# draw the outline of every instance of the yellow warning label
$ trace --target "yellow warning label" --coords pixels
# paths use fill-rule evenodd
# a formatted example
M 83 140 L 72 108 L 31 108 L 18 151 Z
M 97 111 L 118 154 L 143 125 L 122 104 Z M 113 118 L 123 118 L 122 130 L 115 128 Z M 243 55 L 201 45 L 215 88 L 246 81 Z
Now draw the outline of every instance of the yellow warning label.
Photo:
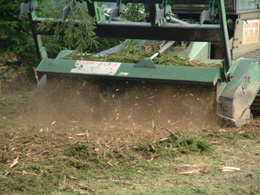
M 243 44 L 247 44 L 258 43 L 259 41 L 259 20 L 251 20 L 247 21 L 244 21 L 243 26 Z

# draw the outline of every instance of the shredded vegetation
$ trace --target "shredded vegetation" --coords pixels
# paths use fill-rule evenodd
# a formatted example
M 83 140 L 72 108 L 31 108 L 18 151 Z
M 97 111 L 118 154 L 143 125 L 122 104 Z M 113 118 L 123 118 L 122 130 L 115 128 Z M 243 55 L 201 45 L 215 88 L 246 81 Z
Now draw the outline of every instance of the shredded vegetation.
M 256 194 L 260 192 L 259 186 L 260 182 L 257 157 L 259 140 L 247 137 L 255 137 L 259 132 L 252 130 L 245 133 L 241 131 L 204 133 L 203 137 L 180 132 L 172 133 L 167 137 L 154 142 L 149 141 L 145 139 L 141 139 L 135 143 L 118 142 L 111 145 L 105 142 L 101 143 L 89 140 L 81 133 L 64 129 L 52 131 L 43 130 L 39 131 L 34 127 L 30 129 L 18 128 L 14 131 L 5 127 L 1 134 L 1 140 L 0 147 L 1 151 L 0 184 L 2 194 L 18 193 L 23 194 L 62 194 L 66 193 L 89 194 L 120 194 L 120 192 L 144 194 L 202 194 L 231 194 L 235 192 L 242 194 Z M 175 184 L 173 189 L 171 183 Z
M 213 151 L 212 144 L 206 141 L 202 138 L 198 136 L 194 135 L 187 135 L 179 133 L 171 133 L 168 137 L 153 143 L 145 139 L 141 139 L 138 143 L 132 145 L 124 145 L 126 144 L 110 147 L 107 145 L 102 145 L 94 144 L 90 142 L 83 142 L 70 145 L 64 150 L 64 155 L 76 159 L 75 163 L 75 167 L 82 168 L 90 166 L 83 162 L 93 163 L 97 166 L 102 167 L 106 167 L 106 165 L 115 165 L 120 163 L 124 163 L 135 162 L 141 159 L 146 159 L 164 157 L 175 157 L 180 154 L 201 153 L 209 153 Z
M 87 181 L 92 181 L 95 177 L 97 178 L 104 174 L 108 171 L 111 171 L 112 176 L 125 167 L 133 170 L 137 166 L 149 166 L 144 162 L 150 161 L 157 157 L 162 157 L 164 159 L 175 157 L 182 154 L 199 153 L 209 151 L 210 143 L 196 136 L 188 136 L 183 137 L 180 133 L 177 138 L 173 134 L 166 138 L 155 143 L 151 143 L 146 140 L 142 140 L 138 143 L 134 144 L 121 144 L 119 143 L 114 146 L 108 145 L 105 143 L 96 143 L 92 141 L 80 140 L 75 143 L 73 138 L 71 142 L 69 137 L 64 133 L 43 131 L 39 132 L 32 128 L 25 136 L 22 132 L 12 132 L 6 130 L 1 133 L 2 140 L 0 146 L 2 153 L 1 159 L 0 180 L 0 186 L 4 193 L 25 193 L 29 192 L 34 194 L 41 193 L 50 193 L 54 191 L 61 191 L 66 192 L 79 191 L 83 190 L 88 192 L 92 192 L 96 191 L 95 187 L 90 187 Z M 86 180 L 84 183 L 78 182 Z
M 137 63 L 145 59 L 148 59 L 159 50 L 157 45 L 153 43 L 147 47 L 143 46 L 138 46 L 139 41 L 134 40 L 130 40 L 130 41 L 123 43 L 122 44 L 120 51 L 104 55 L 94 54 L 87 54 L 83 56 L 76 53 L 72 54 L 74 55 L 64 57 L 64 59 L 77 59 L 93 61 L 115 62 L 126 63 Z M 174 55 L 174 56 L 167 53 L 161 53 L 159 56 L 153 59 L 154 64 L 159 65 L 176 66 L 180 66 L 203 67 L 219 67 L 222 65 L 218 64 L 210 63 L 205 63 L 201 61 L 195 60 L 190 60 L 179 55 Z
M 38 110 L 25 110 L 24 104 L 31 104 L 35 106 L 32 98 L 36 95 L 35 91 L 24 91 L 18 94 L 16 92 L 6 94 L 6 92 L 0 96 L 0 184 L 1 194 L 141 194 L 225 194 L 237 194 L 256 195 L 260 193 L 260 171 L 259 167 L 260 141 L 260 120 L 256 119 L 249 125 L 239 128 L 227 127 L 213 129 L 207 128 L 197 132 L 182 128 L 178 132 L 170 128 L 159 128 L 154 127 L 142 135 L 132 132 L 132 128 L 124 129 L 118 125 L 105 130 L 95 126 L 86 126 L 76 121 L 69 121 L 74 125 L 68 126 L 59 126 L 57 121 L 42 124 L 30 123 L 25 115 L 32 111 L 36 116 Z M 166 134 L 156 135 L 160 130 Z M 50 110 L 46 109 L 48 116 Z M 38 105 L 40 100 L 36 98 Z
M 169 137 L 167 138 L 162 139 L 155 143 L 154 144 L 144 139 L 141 140 L 137 149 L 139 151 L 144 151 L 152 154 L 156 157 L 165 157 L 170 156 L 174 157 L 178 155 L 179 154 L 188 154 L 194 152 L 199 154 L 200 153 L 209 152 L 213 151 L 213 149 L 212 144 L 204 140 L 200 137 L 196 135 L 186 135 L 182 133 L 178 132 L 176 133 L 170 133 Z

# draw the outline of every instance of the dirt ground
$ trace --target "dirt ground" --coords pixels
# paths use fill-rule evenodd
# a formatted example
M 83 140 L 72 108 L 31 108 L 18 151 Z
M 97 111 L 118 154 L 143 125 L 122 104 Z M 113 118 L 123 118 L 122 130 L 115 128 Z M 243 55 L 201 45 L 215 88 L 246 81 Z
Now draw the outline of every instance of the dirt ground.
M 80 194 L 119 194 L 122 189 L 126 190 L 123 194 L 170 194 L 200 194 L 204 191 L 208 194 L 255 194 L 260 193 L 260 179 L 255 174 L 259 172 L 260 159 L 258 151 L 253 149 L 259 145 L 260 123 L 257 118 L 250 124 L 239 128 L 233 127 L 230 123 L 219 118 L 215 114 L 215 89 L 211 87 L 186 85 L 150 83 L 125 81 L 88 80 L 81 78 L 66 78 L 50 79 L 47 86 L 39 88 L 22 77 L 2 83 L 2 93 L 0 97 L 0 130 L 0 144 L 1 154 L 0 187 L 4 189 L 4 194 L 20 193 L 39 194 L 65 194 L 76 191 Z M 179 136 L 179 132 L 183 134 L 201 136 L 211 143 L 217 145 L 217 151 L 211 155 L 202 156 L 198 155 L 177 157 L 173 166 L 174 174 L 169 176 L 168 164 L 173 160 L 163 153 L 157 154 L 156 144 L 168 138 L 169 134 Z M 255 177 L 242 190 L 235 192 L 239 187 L 232 181 L 231 187 L 227 187 L 224 180 L 220 185 L 224 186 L 222 190 L 217 191 L 217 186 L 210 181 L 215 177 L 222 181 L 219 171 L 223 165 L 235 167 L 236 162 L 249 159 L 250 168 L 242 161 L 239 167 L 245 169 L 249 177 Z M 187 173 L 189 181 L 193 174 L 208 175 L 208 185 L 205 178 L 197 180 L 203 183 L 203 188 L 187 188 L 184 177 L 179 180 L 182 185 L 176 186 L 175 193 L 169 185 L 170 177 L 179 175 L 179 173 Z M 135 186 L 135 179 L 128 178 L 128 171 L 132 172 L 137 167 L 147 167 L 140 172 L 136 172 L 136 177 L 151 180 L 151 185 L 141 185 Z M 155 188 L 151 174 L 158 174 L 162 172 L 157 181 L 161 184 L 162 188 Z M 144 140 L 147 153 L 137 152 L 136 143 L 140 150 L 140 140 Z M 125 183 L 131 183 L 132 188 L 126 189 L 120 178 L 115 180 L 115 175 L 120 173 Z M 242 179 L 236 182 L 246 183 L 248 179 Z M 230 156 L 234 156 L 234 161 L 228 160 Z M 238 150 L 245 150 L 248 156 L 241 152 Z M 143 173 L 147 174 L 147 178 L 143 175 L 138 175 Z M 239 152 L 238 157 L 232 154 Z M 230 176 L 235 177 L 233 171 Z M 250 142 L 243 139 L 252 139 Z M 174 152 L 179 150 L 173 147 Z M 213 186 L 207 189 L 207 185 Z M 163 192 L 164 186 L 167 190 Z

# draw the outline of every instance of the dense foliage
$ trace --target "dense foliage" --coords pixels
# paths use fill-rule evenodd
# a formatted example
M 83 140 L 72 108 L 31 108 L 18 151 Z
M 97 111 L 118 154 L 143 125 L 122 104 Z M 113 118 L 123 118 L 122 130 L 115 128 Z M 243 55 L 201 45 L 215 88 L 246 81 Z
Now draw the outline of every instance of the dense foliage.
M 63 41 L 63 45 L 67 48 L 76 50 L 81 53 L 87 53 L 85 52 L 92 53 L 102 51 L 112 47 L 118 44 L 123 40 L 119 39 L 114 39 L 110 38 L 110 39 L 98 37 L 96 35 L 94 32 L 95 26 L 95 20 L 89 15 L 86 1 L 81 2 L 76 0 L 64 0 L 57 5 L 53 6 L 55 4 L 48 5 L 49 9 L 44 11 L 43 16 L 47 18 L 56 18 L 57 20 L 61 20 L 62 10 L 65 6 L 70 6 L 70 11 L 66 19 L 68 19 L 70 23 L 59 23 L 55 28 L 55 32 L 54 37 L 59 39 L 62 37 Z M 41 24 L 39 29 L 44 29 L 48 30 L 52 26 L 50 21 L 47 21 Z M 61 36 L 62 33 L 65 36 Z M 48 52 L 49 50 L 47 45 Z M 80 23 L 77 22 L 80 21 Z
M 22 65 L 27 67 L 32 66 L 37 64 L 37 59 L 33 39 L 30 32 L 29 22 L 26 19 L 22 20 L 19 19 L 19 9 L 22 2 L 21 0 L 2 0 L 0 7 L 0 57 L 4 64 L 10 66 L 17 66 Z
M 93 28 L 94 20 L 90 18 L 87 12 L 85 3 L 76 2 L 75 0 L 61 1 L 64 3 L 52 4 L 53 1 L 39 0 L 39 8 L 37 11 L 37 16 L 54 17 L 60 17 L 62 6 L 71 5 L 71 11 L 68 17 L 73 20 L 66 28 L 62 23 L 56 31 L 56 36 L 42 36 L 43 44 L 46 48 L 49 57 L 55 57 L 61 49 L 77 49 L 83 52 L 95 52 L 109 48 L 119 43 L 120 40 L 99 38 L 94 35 Z M 20 66 L 24 66 L 30 71 L 32 66 L 36 66 L 39 62 L 36 51 L 27 14 L 25 14 L 24 18 L 20 19 L 19 16 L 20 7 L 22 3 L 27 3 L 27 0 L 1 0 L 0 7 L 0 64 L 3 65 L 16 68 Z M 84 19 L 84 23 L 76 28 L 75 29 L 73 21 L 76 19 Z M 60 36 L 59 32 L 65 29 L 65 36 Z M 44 23 L 41 27 L 44 28 Z

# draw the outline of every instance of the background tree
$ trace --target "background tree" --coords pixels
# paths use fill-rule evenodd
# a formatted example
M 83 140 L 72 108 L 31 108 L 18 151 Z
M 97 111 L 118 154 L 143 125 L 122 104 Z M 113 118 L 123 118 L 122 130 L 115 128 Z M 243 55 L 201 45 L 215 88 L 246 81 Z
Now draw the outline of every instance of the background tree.
M 30 72 L 32 72 L 32 67 L 38 66 L 39 60 L 37 56 L 29 22 L 27 15 L 25 14 L 24 18 L 19 19 L 20 4 L 29 2 L 26 0 L 1 0 L 0 7 L 0 66 L 11 67 L 15 69 L 19 67 L 25 67 Z M 62 30 L 62 23 L 57 30 L 57 36 L 42 36 L 44 46 L 46 47 L 49 57 L 55 57 L 61 49 L 78 49 L 81 51 L 96 52 L 107 49 L 119 43 L 121 40 L 99 38 L 94 36 L 92 33 L 95 42 L 89 42 L 90 38 L 82 28 L 82 27 L 89 32 L 93 31 L 93 25 L 86 26 L 90 21 L 92 25 L 94 20 L 86 20 L 81 27 L 75 28 L 72 23 L 67 29 L 66 36 L 64 37 L 58 35 L 59 30 Z M 82 3 L 71 0 L 61 0 L 57 5 L 57 1 L 45 0 L 38 0 L 40 5 L 36 15 L 42 16 L 53 17 L 60 16 L 61 6 L 76 2 L 76 6 L 72 10 L 69 16 L 72 19 L 84 19 L 82 13 L 87 14 L 85 4 L 81 5 Z M 0 70 L 0 77 L 3 78 L 4 74 Z M 93 45 L 98 45 L 98 47 L 90 47 Z M 56 2 L 56 5 L 50 2 Z M 90 26 L 92 29 L 88 29 Z
M 3 64 L 9 66 L 16 67 L 21 65 L 26 67 L 35 65 L 37 63 L 37 59 L 34 45 L 30 30 L 29 24 L 29 20 L 19 20 L 19 9 L 22 2 L 21 0 L 1 0 L 0 7 L 0 58 Z
M 0 7 L 0 68 L 3 70 L 0 70 L 0 79 L 5 79 L 9 77 L 7 73 L 11 70 L 16 70 L 20 67 L 25 67 L 30 76 L 33 73 L 32 68 L 37 66 L 39 62 L 36 51 L 34 43 L 28 18 L 25 13 L 25 18 L 20 19 L 19 16 L 20 7 L 22 3 L 27 3 L 27 0 L 1 0 Z M 63 46 L 61 41 L 49 36 L 50 37 L 44 37 L 44 42 L 46 42 L 46 46 L 49 50 L 50 55 L 54 56 Z M 39 0 L 40 3 L 45 0 Z

